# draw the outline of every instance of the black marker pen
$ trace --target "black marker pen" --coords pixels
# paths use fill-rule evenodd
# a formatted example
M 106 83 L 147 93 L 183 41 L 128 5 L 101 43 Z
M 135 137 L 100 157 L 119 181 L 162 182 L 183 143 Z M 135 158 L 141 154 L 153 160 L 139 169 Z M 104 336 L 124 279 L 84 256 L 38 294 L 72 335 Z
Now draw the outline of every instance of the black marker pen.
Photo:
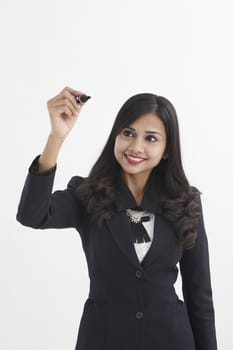
M 89 98 L 90 100 L 91 96 L 83 95 L 77 95 L 79 96 L 75 96 L 75 98 L 78 104 L 79 103 L 85 103 Z

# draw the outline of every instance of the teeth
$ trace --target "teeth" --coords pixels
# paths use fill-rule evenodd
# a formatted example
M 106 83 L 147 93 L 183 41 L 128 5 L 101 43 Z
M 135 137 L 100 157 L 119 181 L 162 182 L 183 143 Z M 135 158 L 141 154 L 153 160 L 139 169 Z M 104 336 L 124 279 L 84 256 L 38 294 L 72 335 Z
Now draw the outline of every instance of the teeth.
M 144 159 L 140 158 L 134 157 L 127 155 L 128 158 L 133 160 L 136 161 L 140 161 Z

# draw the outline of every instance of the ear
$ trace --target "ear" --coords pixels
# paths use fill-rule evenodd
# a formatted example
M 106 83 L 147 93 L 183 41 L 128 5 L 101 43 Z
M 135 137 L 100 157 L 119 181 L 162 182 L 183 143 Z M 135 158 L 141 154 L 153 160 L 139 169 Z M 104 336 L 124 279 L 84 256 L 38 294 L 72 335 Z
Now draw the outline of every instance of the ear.
M 163 155 L 162 159 L 164 159 L 164 160 L 168 158 L 168 155 L 166 151 Z

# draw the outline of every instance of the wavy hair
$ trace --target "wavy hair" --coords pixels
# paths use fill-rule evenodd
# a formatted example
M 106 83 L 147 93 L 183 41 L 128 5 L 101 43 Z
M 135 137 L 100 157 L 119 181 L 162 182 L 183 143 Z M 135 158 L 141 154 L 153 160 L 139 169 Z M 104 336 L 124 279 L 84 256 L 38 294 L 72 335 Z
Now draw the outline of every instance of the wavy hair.
M 197 236 L 197 228 L 200 212 L 200 192 L 196 187 L 190 186 L 183 169 L 181 155 L 179 130 L 177 114 L 175 109 L 171 102 L 163 96 L 159 96 L 151 93 L 140 93 L 129 98 L 120 109 L 117 115 L 111 131 L 106 143 L 99 157 L 93 166 L 87 178 L 77 187 L 76 192 L 79 198 L 83 203 L 92 220 L 100 225 L 103 220 L 110 218 L 114 210 L 114 204 L 117 193 L 117 175 L 121 169 L 119 164 L 115 158 L 114 151 L 115 138 L 120 132 L 144 114 L 149 113 L 153 113 L 160 118 L 164 125 L 167 139 L 165 152 L 168 158 L 162 159 L 159 163 L 162 175 L 161 180 L 165 192 L 161 204 L 164 217 L 173 223 L 178 237 L 185 250 L 194 247 Z

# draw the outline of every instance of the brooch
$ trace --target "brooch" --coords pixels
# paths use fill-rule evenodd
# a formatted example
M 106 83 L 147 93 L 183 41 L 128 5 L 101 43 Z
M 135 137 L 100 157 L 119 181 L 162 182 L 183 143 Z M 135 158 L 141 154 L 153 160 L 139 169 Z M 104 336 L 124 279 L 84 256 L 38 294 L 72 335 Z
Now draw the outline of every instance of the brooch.
M 131 222 L 136 224 L 141 222 L 142 221 L 149 221 L 153 216 L 153 214 L 151 214 L 148 212 L 144 211 L 140 211 L 129 209 L 128 210 L 127 208 L 126 213 L 129 218 Z M 144 219 L 147 218 L 146 220 Z

